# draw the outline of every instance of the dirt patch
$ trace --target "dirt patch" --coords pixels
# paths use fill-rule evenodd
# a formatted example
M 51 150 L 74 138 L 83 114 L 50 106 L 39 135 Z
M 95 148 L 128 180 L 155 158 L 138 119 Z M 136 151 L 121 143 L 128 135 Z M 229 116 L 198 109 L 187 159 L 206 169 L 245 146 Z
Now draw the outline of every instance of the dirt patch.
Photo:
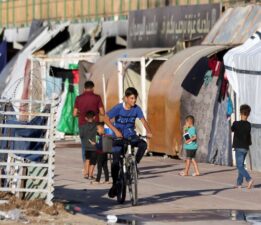
M 14 209 L 21 209 L 25 215 L 32 216 L 39 216 L 41 212 L 42 213 L 53 216 L 57 215 L 61 213 L 65 213 L 64 205 L 61 203 L 56 203 L 55 202 L 53 206 L 49 206 L 43 201 L 45 200 L 22 200 L 9 193 L 4 193 L 0 192 L 0 199 L 4 200 L 8 200 L 8 202 L 0 205 L 0 210 L 3 211 L 8 211 Z

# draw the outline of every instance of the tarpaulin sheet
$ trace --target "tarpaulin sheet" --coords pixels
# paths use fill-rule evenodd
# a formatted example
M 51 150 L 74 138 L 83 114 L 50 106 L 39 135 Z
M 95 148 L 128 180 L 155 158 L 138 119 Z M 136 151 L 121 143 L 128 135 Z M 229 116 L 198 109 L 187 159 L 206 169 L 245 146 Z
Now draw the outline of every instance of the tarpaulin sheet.
M 225 54 L 224 58 L 224 62 L 228 80 L 233 89 L 236 93 L 238 97 L 239 104 L 246 104 L 250 105 L 251 109 L 251 113 L 249 119 L 250 122 L 254 124 L 261 124 L 261 103 L 260 99 L 261 89 L 261 29 L 254 34 L 242 45 L 238 47 L 232 49 Z

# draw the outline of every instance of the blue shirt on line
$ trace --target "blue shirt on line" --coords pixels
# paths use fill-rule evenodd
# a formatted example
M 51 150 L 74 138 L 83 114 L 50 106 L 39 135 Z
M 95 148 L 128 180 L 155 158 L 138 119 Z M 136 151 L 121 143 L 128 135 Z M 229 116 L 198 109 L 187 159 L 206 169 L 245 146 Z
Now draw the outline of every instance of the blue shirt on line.
M 124 107 L 124 103 L 120 103 L 112 108 L 107 114 L 110 119 L 115 119 L 114 125 L 122 134 L 124 138 L 128 138 L 136 135 L 135 128 L 135 122 L 137 118 L 140 119 L 144 118 L 143 112 L 142 112 L 141 108 L 137 105 L 136 105 L 128 110 L 127 111 Z

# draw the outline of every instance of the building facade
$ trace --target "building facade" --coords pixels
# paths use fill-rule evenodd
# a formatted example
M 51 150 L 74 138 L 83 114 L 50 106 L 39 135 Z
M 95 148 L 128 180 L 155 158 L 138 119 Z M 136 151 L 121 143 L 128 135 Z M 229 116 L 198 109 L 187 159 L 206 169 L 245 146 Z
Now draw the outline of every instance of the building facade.
M 0 27 L 12 28 L 13 27 L 28 27 L 33 19 L 41 19 L 55 21 L 59 21 L 70 20 L 74 23 L 104 20 L 117 20 L 126 19 L 128 12 L 133 10 L 144 9 L 174 5 L 199 4 L 215 3 L 234 4 L 243 3 L 246 1 L 228 0 L 153 0 L 0 0 Z

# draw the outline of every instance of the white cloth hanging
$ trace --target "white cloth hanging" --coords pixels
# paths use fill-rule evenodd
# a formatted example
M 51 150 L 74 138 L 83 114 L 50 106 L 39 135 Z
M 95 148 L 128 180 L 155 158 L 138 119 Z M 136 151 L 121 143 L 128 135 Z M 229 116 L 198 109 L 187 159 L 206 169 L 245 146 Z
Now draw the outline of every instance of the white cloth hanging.
M 233 89 L 237 95 L 239 100 L 239 104 L 246 104 L 250 105 L 251 109 L 251 113 L 249 119 L 250 122 L 254 124 L 261 124 L 261 102 L 260 98 L 261 94 L 261 29 L 259 29 L 242 45 L 232 49 L 224 55 L 224 63 L 228 80 Z

